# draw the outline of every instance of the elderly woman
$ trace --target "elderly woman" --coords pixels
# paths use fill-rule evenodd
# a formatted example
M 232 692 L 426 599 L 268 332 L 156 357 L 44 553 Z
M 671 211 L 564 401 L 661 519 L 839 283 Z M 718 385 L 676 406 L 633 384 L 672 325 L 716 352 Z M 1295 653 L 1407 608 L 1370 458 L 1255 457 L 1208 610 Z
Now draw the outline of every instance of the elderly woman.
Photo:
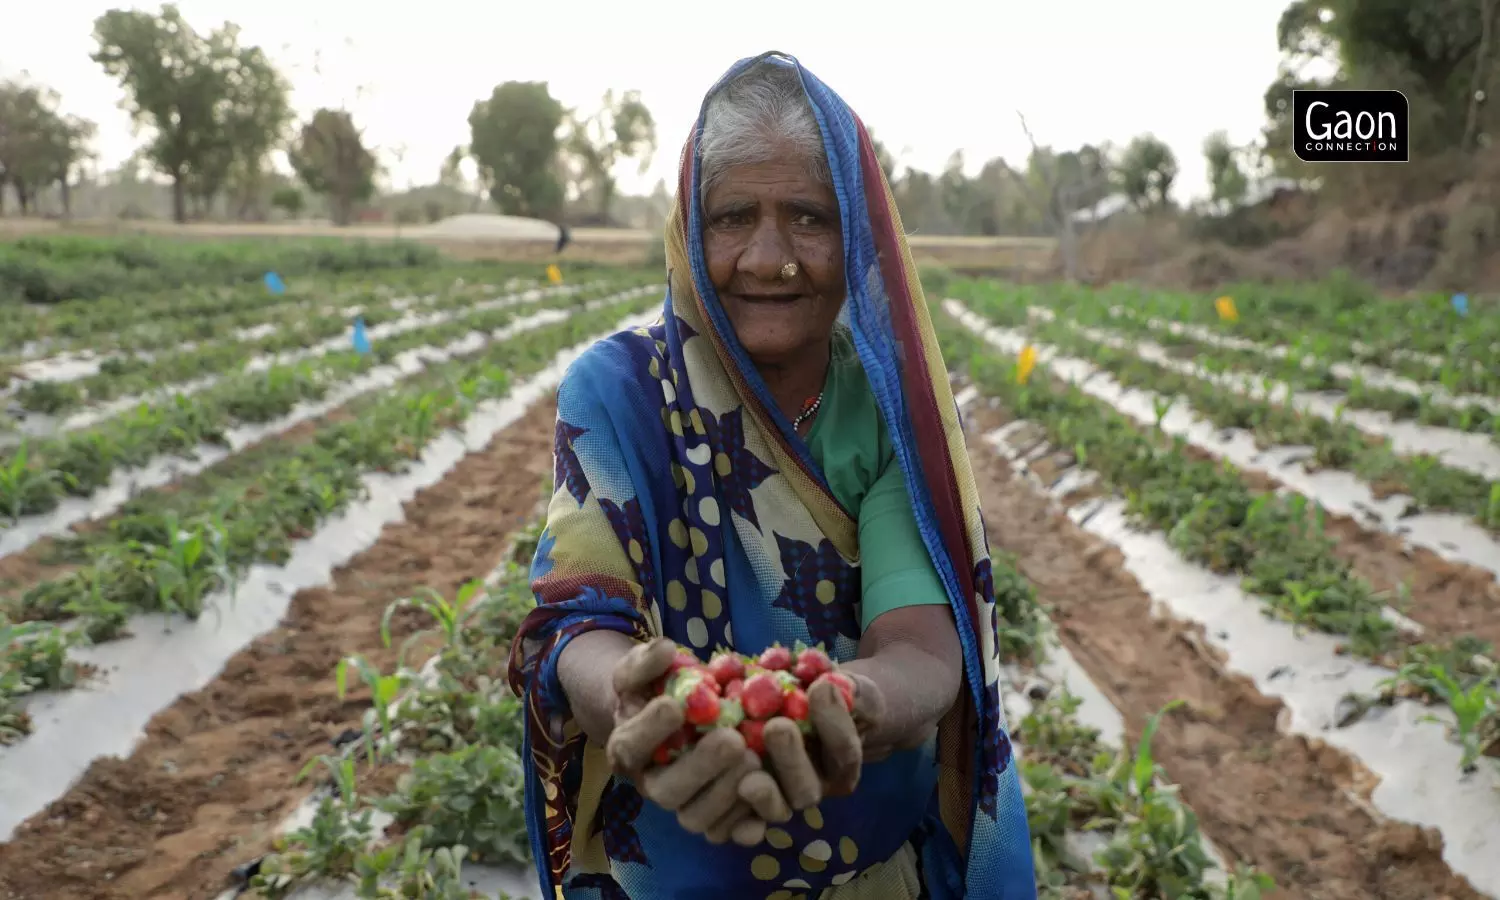
M 660 324 L 606 338 L 573 363 L 559 389 L 554 494 L 532 572 L 538 603 L 512 647 L 511 682 L 527 703 L 527 816 L 544 896 L 571 898 L 837 898 L 1035 898 L 1026 816 L 999 705 L 996 607 L 977 495 L 950 387 L 888 187 L 864 127 L 839 97 L 788 56 L 767 54 L 738 63 L 709 94 L 683 157 L 676 209 L 667 229 L 668 291 Z M 674 761 L 657 766 L 652 751 L 684 723 L 676 702 L 650 694 L 680 644 L 705 661 L 719 648 L 748 653 L 799 642 L 824 647 L 856 684 L 852 713 L 832 685 L 816 686 L 809 696 L 815 743 L 784 718 L 765 727 L 765 763 L 734 729 L 715 730 Z

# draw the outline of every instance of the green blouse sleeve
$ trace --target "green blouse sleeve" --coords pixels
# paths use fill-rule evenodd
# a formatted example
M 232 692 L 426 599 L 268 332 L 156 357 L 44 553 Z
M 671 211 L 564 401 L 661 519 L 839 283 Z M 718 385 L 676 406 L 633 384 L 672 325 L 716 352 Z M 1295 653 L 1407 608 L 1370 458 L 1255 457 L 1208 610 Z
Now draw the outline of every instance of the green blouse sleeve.
M 833 495 L 857 518 L 862 578 L 861 631 L 883 612 L 907 606 L 947 604 L 947 595 L 922 541 L 893 448 L 865 374 L 849 340 L 836 341 L 821 406 L 808 437 L 809 451 L 823 468 Z
M 892 458 L 864 497 L 858 515 L 858 527 L 862 576 L 861 631 L 865 630 L 880 615 L 891 610 L 911 606 L 948 604 L 948 597 L 920 536 L 914 513 L 907 494 L 899 462 Z

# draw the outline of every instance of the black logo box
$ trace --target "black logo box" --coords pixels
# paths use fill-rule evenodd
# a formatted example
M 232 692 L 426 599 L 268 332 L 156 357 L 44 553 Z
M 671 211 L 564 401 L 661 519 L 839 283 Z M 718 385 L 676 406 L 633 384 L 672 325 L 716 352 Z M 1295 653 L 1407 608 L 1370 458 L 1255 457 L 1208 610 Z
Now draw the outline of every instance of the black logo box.
M 1303 162 L 1409 162 L 1409 109 L 1407 97 L 1399 90 L 1293 90 L 1293 152 Z

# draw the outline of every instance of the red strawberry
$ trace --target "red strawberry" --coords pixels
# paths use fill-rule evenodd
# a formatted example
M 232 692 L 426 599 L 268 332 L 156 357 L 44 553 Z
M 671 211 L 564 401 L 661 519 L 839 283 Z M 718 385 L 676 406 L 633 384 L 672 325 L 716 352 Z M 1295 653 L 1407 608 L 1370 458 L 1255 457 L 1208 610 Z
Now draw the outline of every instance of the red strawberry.
M 701 663 L 696 656 L 685 650 L 679 650 L 674 657 L 668 667 L 667 674 L 669 676 L 684 668 L 696 668 L 701 667 Z
M 829 672 L 819 677 L 815 682 L 829 681 L 837 686 L 842 696 L 847 709 L 852 713 L 855 705 L 854 684 L 847 676 L 837 672 Z
M 821 675 L 831 671 L 833 667 L 830 658 L 821 648 L 811 647 L 801 650 L 797 657 L 792 672 L 803 685 L 809 685 Z
M 711 660 L 707 668 L 710 675 L 722 686 L 726 686 L 732 681 L 743 678 L 745 674 L 745 665 L 744 660 L 734 653 L 726 652 L 717 655 Z
M 696 726 L 711 726 L 719 720 L 721 706 L 716 685 L 710 680 L 705 678 L 687 695 L 684 705 L 684 716 L 687 722 Z
M 684 668 L 671 675 L 667 683 L 666 693 L 681 703 L 685 703 L 691 695 L 701 687 L 707 690 L 716 696 L 719 694 L 719 685 L 699 666 L 698 668 Z
M 696 735 L 691 725 L 685 725 L 659 744 L 653 754 L 653 762 L 657 765 L 666 765 L 676 758 L 680 753 Z
M 776 714 L 782 705 L 783 691 L 780 685 L 770 673 L 762 673 L 749 677 L 744 683 L 740 698 L 746 715 L 753 719 L 766 719 Z
M 778 645 L 773 645 L 762 652 L 758 660 L 760 666 L 769 670 L 777 671 L 790 669 L 792 664 L 792 654 L 789 649 Z
M 740 700 L 745 680 L 737 678 L 727 683 L 723 689 L 723 696 L 728 699 Z
M 809 718 L 809 701 L 805 692 L 799 688 L 793 688 L 785 694 L 781 714 L 795 722 L 804 737 L 811 737 L 814 732 L 813 726 Z
M 686 668 L 701 668 L 701 663 L 696 657 L 684 650 L 679 650 L 670 663 L 666 672 L 652 683 L 653 690 L 658 695 L 664 692 L 673 676 L 679 671 Z
M 805 721 L 809 713 L 809 702 L 806 693 L 799 688 L 795 688 L 787 692 L 783 699 L 781 714 L 795 721 Z
M 766 753 L 763 733 L 765 725 L 765 721 L 753 719 L 745 719 L 738 727 L 746 742 L 746 746 L 759 756 L 764 757 Z

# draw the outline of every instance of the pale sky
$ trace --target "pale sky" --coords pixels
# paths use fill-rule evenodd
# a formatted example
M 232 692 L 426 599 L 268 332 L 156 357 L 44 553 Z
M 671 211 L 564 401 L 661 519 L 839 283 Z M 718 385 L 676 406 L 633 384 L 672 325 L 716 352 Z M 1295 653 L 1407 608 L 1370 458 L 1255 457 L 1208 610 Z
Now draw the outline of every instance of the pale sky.
M 467 116 L 472 104 L 506 80 L 545 80 L 562 104 L 591 111 L 606 89 L 638 89 L 658 122 L 659 148 L 646 174 L 620 172 L 623 190 L 644 193 L 661 177 L 673 182 L 680 148 L 707 89 L 736 59 L 772 49 L 791 53 L 841 95 L 905 164 L 936 172 L 954 149 L 963 149 L 971 172 L 993 155 L 1020 164 L 1029 148 L 1015 113 L 1023 110 L 1038 142 L 1065 148 L 1152 132 L 1172 145 L 1182 166 L 1175 197 L 1182 202 L 1207 192 L 1201 141 L 1221 127 L 1238 143 L 1256 138 L 1263 121 L 1262 93 L 1277 72 L 1276 23 L 1288 0 L 1230 0 L 1213 4 L 1183 0 L 932 0 L 906 5 L 826 0 L 767 0 L 689 3 L 677 0 L 519 2 L 515 0 L 359 0 L 180 0 L 179 6 L 194 27 L 206 32 L 227 18 L 242 26 L 242 41 L 263 46 L 290 78 L 299 115 L 321 106 L 348 106 L 399 187 L 434 181 L 444 155 L 468 138 Z M 77 0 L 13 0 L 27 9 L 0 31 L 0 77 L 25 72 L 62 92 L 64 109 L 99 123 L 98 150 L 104 167 L 116 166 L 139 142 L 119 104 L 123 92 L 90 60 L 92 20 L 112 4 Z

